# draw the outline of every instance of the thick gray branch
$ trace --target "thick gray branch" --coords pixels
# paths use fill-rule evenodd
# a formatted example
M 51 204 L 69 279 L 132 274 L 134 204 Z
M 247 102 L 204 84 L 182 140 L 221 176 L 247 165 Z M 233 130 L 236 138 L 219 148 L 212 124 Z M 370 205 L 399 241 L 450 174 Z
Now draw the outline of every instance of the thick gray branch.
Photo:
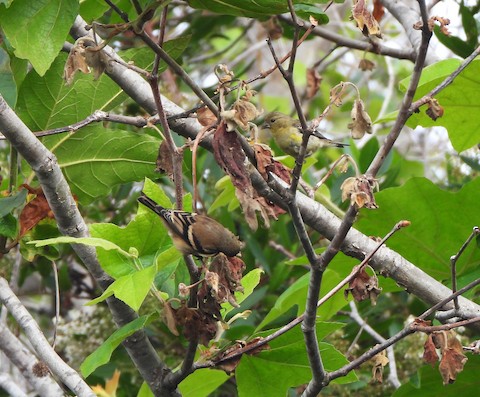
M 10 361 L 21 373 L 35 391 L 42 397 L 61 397 L 64 395 L 63 391 L 50 376 L 43 377 L 39 377 L 34 374 L 32 368 L 37 361 L 37 359 L 9 329 L 4 324 L 0 324 L 0 349 Z M 11 392 L 4 387 L 11 395 L 20 396 L 18 392 Z M 0 381 L 0 387 L 3 387 L 1 383 Z
M 50 345 L 38 325 L 10 288 L 7 281 L 3 278 L 0 278 L 0 300 L 15 319 L 24 332 L 38 355 L 55 375 L 77 395 L 81 397 L 95 397 L 95 394 L 75 370 L 68 366 L 57 354 Z
M 399 22 L 402 26 L 406 34 L 408 39 L 416 54 L 418 54 L 422 39 L 422 34 L 421 30 L 416 30 L 413 28 L 414 24 L 421 22 L 421 17 L 418 2 L 414 0 L 382 0 L 382 2 L 385 7 Z M 433 54 L 427 54 L 426 63 L 428 65 L 434 63 L 439 59 Z

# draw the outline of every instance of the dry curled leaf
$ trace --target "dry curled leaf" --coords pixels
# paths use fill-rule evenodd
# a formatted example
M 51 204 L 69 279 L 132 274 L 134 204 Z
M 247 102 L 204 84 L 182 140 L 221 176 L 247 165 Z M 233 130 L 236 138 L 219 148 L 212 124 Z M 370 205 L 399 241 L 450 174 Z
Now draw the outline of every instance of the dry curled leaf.
M 262 23 L 263 27 L 267 30 L 268 36 L 272 40 L 276 40 L 282 37 L 283 33 L 283 29 L 279 22 L 277 17 L 273 16 L 266 21 Z
M 439 104 L 438 100 L 434 98 L 429 98 L 428 102 L 427 103 L 428 107 L 426 111 L 426 113 L 431 119 L 435 121 L 439 118 L 443 116 L 444 112 L 444 111 L 443 107 Z
M 199 122 L 202 126 L 207 127 L 214 125 L 217 121 L 217 118 L 213 112 L 206 106 L 203 107 L 197 110 L 197 118 Z
M 375 179 L 364 176 L 346 178 L 341 186 L 342 196 L 342 202 L 350 198 L 351 205 L 355 205 L 359 208 L 364 207 L 370 209 L 374 209 L 379 208 L 374 199 L 373 190 L 378 188 L 378 183 Z
M 447 26 L 450 24 L 450 20 L 447 18 L 436 16 L 432 16 L 428 21 L 428 26 L 430 31 L 433 31 L 434 26 L 436 21 L 437 22 L 438 22 L 440 27 L 440 31 L 446 36 L 450 36 L 451 34 L 449 31 Z
M 166 174 L 172 181 L 173 177 L 173 170 L 172 155 L 169 146 L 166 141 L 162 141 L 159 147 L 158 153 L 156 161 L 156 166 L 155 171 L 157 172 Z
M 314 97 L 317 93 L 319 89 L 322 79 L 322 78 L 316 69 L 308 68 L 306 72 L 307 87 L 306 88 L 306 95 L 307 99 L 310 99 Z
M 54 215 L 41 188 L 33 188 L 28 185 L 24 184 L 21 186 L 28 190 L 30 194 L 37 195 L 32 200 L 28 202 L 22 210 L 19 217 L 20 229 L 19 238 L 25 235 L 28 231 L 32 229 L 42 220 L 46 218 L 54 219 Z
M 96 44 L 94 40 L 88 36 L 78 38 L 70 51 L 64 69 L 64 78 L 67 85 L 71 84 L 77 71 L 80 71 L 84 73 L 90 73 L 90 68 L 94 70 L 94 78 L 96 81 L 109 66 L 109 57 L 102 49 L 103 47 Z
M 377 21 L 372 14 L 366 7 L 366 0 L 357 0 L 354 4 L 352 10 L 352 16 L 356 23 L 359 28 L 366 37 L 373 36 L 380 38 L 382 38 L 380 27 Z
M 435 343 L 434 343 L 433 339 L 432 334 L 429 334 L 425 342 L 424 347 L 423 359 L 426 363 L 431 365 L 433 368 L 435 364 L 439 359 L 439 357 L 436 351 Z
M 368 299 L 370 299 L 373 306 L 376 304 L 376 300 L 382 289 L 378 287 L 378 280 L 376 276 L 369 276 L 364 267 L 363 267 L 350 282 L 348 287 L 345 291 L 346 298 L 350 292 L 355 300 L 355 301 L 359 302 Z
M 362 58 L 359 63 L 358 68 L 363 71 L 372 71 L 375 67 L 375 63 L 367 59 L 363 58 Z
M 359 139 L 363 137 L 367 133 L 372 134 L 372 122 L 370 117 L 366 111 L 365 106 L 362 100 L 356 99 L 353 106 L 351 113 L 352 122 L 348 124 L 348 128 L 351 129 L 351 135 L 353 139 Z
M 447 344 L 441 349 L 442 357 L 440 361 L 439 370 L 443 380 L 444 385 L 454 383 L 458 374 L 462 371 L 465 364 L 468 359 L 464 354 L 462 345 L 456 337 L 456 333 L 452 330 L 448 331 L 445 331 L 447 335 L 446 338 Z
M 261 114 L 253 104 L 247 100 L 242 98 L 243 99 L 238 100 L 233 104 L 231 109 L 227 111 L 222 112 L 221 115 L 222 119 L 227 123 L 227 131 L 234 131 L 236 128 L 238 126 L 244 130 L 249 130 L 249 122 L 257 118 Z
M 381 1 L 379 0 L 374 0 L 373 3 L 373 17 L 374 17 L 376 21 L 380 22 L 380 21 L 385 13 L 384 7 Z
M 382 383 L 383 381 L 383 374 L 384 368 L 389 362 L 385 349 L 374 356 L 372 359 L 373 364 L 372 373 L 373 380 L 377 381 L 378 383 Z
M 248 171 L 245 165 L 245 154 L 241 146 L 238 135 L 227 132 L 226 125 L 223 121 L 217 128 L 213 138 L 212 143 L 215 158 L 218 164 L 228 173 L 235 188 L 235 193 L 243 210 L 246 221 L 252 230 L 258 229 L 258 221 L 255 213 L 259 211 L 267 227 L 269 223 L 269 218 L 272 214 L 271 209 L 265 203 L 252 186 Z
M 227 86 L 233 81 L 234 77 L 234 72 L 230 70 L 229 69 L 227 65 L 223 64 L 219 64 L 215 67 L 214 71 L 219 81 L 219 88 L 225 86 Z

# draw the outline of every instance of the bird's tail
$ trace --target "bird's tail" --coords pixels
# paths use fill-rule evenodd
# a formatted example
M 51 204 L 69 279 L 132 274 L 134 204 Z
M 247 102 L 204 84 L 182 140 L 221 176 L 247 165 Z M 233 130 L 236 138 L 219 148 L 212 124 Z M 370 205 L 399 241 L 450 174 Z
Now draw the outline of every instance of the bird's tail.
M 165 208 L 156 203 L 156 202 L 147 196 L 142 192 L 141 196 L 139 196 L 137 200 L 142 204 L 153 211 L 159 215 L 163 217 L 163 212 Z

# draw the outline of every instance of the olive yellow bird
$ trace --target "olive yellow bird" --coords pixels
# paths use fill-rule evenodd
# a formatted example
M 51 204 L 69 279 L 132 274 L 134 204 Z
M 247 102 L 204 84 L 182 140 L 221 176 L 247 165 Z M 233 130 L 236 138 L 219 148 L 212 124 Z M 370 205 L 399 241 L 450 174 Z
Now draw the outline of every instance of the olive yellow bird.
M 262 129 L 259 134 L 259 139 L 261 143 L 267 143 L 270 136 L 274 139 L 279 148 L 284 152 L 294 157 L 297 157 L 302 143 L 303 136 L 300 121 L 292 118 L 280 112 L 271 112 L 266 115 Z M 308 143 L 305 156 L 310 156 L 319 149 L 325 147 L 337 147 L 341 148 L 348 145 L 330 140 L 315 130 L 310 137 Z

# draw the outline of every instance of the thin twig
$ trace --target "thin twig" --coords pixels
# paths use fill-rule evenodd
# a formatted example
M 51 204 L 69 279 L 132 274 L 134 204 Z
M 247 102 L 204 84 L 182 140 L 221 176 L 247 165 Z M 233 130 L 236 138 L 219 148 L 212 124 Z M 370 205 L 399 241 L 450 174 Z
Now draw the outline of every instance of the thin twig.
M 365 175 L 375 177 L 391 150 L 406 122 L 413 112 L 410 109 L 420 78 L 424 65 L 432 33 L 428 27 L 428 17 L 424 1 L 419 1 L 423 24 L 422 31 L 422 39 L 418 55 L 416 60 L 408 89 L 403 99 L 402 104 L 399 110 L 398 115 L 392 128 L 368 169 Z
M 55 319 L 54 330 L 53 335 L 52 348 L 55 349 L 56 343 L 57 332 L 60 314 L 60 291 L 58 273 L 58 269 L 55 261 L 52 261 L 52 268 L 54 277 L 55 293 Z
M 480 230 L 478 226 L 475 226 L 472 232 L 460 249 L 457 253 L 450 258 L 451 267 L 452 287 L 452 293 L 455 293 L 457 288 L 456 269 L 456 263 L 474 237 L 480 234 Z M 459 311 L 458 297 L 454 297 L 454 305 L 456 310 Z
M 360 325 L 359 333 L 364 330 L 370 335 L 377 341 L 381 343 L 386 341 L 386 339 L 372 328 L 361 316 L 354 301 L 351 301 L 350 304 L 351 311 L 347 313 L 349 317 Z M 388 379 L 395 388 L 399 388 L 401 384 L 398 378 L 398 375 L 396 367 L 396 361 L 393 348 L 394 347 L 390 346 L 386 348 L 389 361 L 390 373 Z
M 33 133 L 37 137 L 43 137 L 68 132 L 75 132 L 84 127 L 92 123 L 99 122 L 109 122 L 120 123 L 135 126 L 141 128 L 151 124 L 160 123 L 157 116 L 148 119 L 142 116 L 135 116 L 135 117 L 116 114 L 99 110 L 96 110 L 95 112 L 79 122 L 66 126 L 64 126 L 53 129 L 36 132 Z M 6 140 L 5 136 L 0 134 L 0 140 Z

